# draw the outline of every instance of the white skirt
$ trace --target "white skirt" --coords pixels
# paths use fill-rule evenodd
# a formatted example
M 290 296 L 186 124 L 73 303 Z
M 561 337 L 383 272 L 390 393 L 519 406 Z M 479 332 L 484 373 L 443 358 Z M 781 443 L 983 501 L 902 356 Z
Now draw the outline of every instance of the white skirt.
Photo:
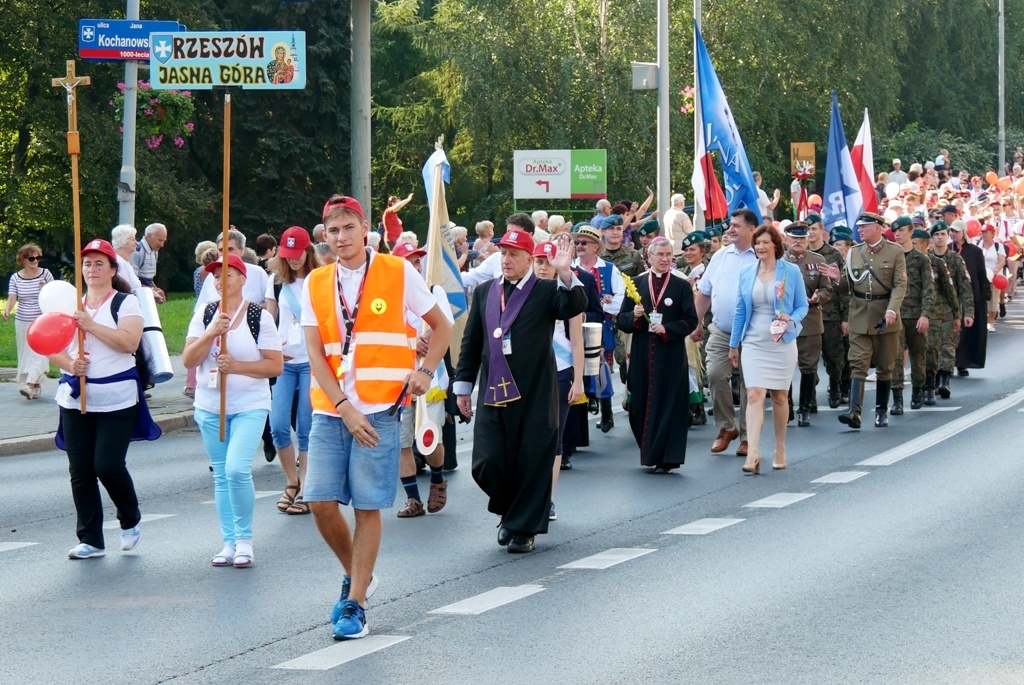
M 32 350 L 27 341 L 27 332 L 32 323 L 15 319 L 16 336 L 17 342 L 18 370 L 17 383 L 42 384 L 49 369 L 49 361 L 47 357 L 38 354 Z

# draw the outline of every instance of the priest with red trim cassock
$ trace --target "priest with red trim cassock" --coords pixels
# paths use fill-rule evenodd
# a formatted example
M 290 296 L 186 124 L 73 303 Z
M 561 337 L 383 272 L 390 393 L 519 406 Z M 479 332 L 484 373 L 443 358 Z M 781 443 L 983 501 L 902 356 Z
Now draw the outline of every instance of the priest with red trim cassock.
M 551 341 L 556 323 L 583 313 L 589 304 L 582 284 L 570 271 L 572 247 L 568 233 L 556 237 L 557 255 L 550 260 L 558 273 L 557 280 L 541 280 L 532 275 L 533 238 L 512 226 L 500 240 L 502 277 L 482 283 L 475 288 L 453 386 L 460 412 L 467 418 L 474 416 L 470 394 L 479 374 L 472 470 L 474 480 L 489 497 L 488 510 L 502 517 L 497 542 L 515 554 L 534 550 L 534 535 L 547 533 L 554 460 L 556 452 L 558 410 L 556 365 Z
M 684 341 L 696 328 L 698 319 L 690 283 L 672 271 L 673 253 L 671 242 L 665 238 L 655 238 L 647 248 L 651 269 L 637 278 L 635 284 L 639 302 L 629 296 L 625 299 L 617 319 L 617 326 L 624 332 L 633 334 L 627 384 L 630 399 L 629 414 L 630 425 L 640 450 L 641 465 L 654 467 L 655 472 L 669 473 L 684 463 L 689 422 L 689 369 Z

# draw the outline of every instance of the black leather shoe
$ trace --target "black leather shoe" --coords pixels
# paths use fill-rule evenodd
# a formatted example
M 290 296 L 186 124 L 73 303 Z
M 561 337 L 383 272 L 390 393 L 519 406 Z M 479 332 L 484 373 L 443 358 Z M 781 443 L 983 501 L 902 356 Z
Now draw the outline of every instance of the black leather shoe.
M 508 544 L 507 549 L 508 553 L 527 553 L 533 551 L 535 546 L 535 538 L 531 535 L 525 535 L 517 534 L 512 536 Z
M 560 466 L 560 470 L 572 470 L 573 466 L 570 456 L 562 456 Z
M 513 536 L 512 531 L 500 525 L 497 537 L 497 541 L 500 546 L 504 546 L 508 545 Z
M 960 377 L 969 377 L 970 374 L 967 368 L 960 368 L 958 367 L 957 371 L 957 375 Z
M 273 442 L 264 442 L 264 452 L 265 458 L 268 463 L 273 462 L 276 456 L 276 451 L 272 443 Z

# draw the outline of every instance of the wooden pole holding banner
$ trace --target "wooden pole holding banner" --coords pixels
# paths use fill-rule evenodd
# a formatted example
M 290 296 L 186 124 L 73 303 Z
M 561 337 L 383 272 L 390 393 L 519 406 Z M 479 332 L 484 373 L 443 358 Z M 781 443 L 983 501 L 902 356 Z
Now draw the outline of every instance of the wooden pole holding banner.
M 68 114 L 67 146 L 71 161 L 75 267 L 76 305 L 78 310 L 82 311 L 82 293 L 80 208 L 78 166 L 78 156 L 80 152 L 80 141 L 77 126 L 77 100 L 74 90 L 81 85 L 90 85 L 91 78 L 76 76 L 74 60 L 67 60 L 66 65 L 66 75 L 62 78 L 53 78 L 51 82 L 53 87 L 63 87 L 66 91 Z M 84 376 L 80 378 L 80 412 L 86 414 L 86 380 Z M 84 333 L 79 327 L 77 331 L 78 347 L 78 359 L 84 359 Z
M 225 94 L 224 105 L 223 177 L 222 242 L 222 261 L 224 265 L 221 270 L 221 313 L 227 314 L 226 305 L 227 281 L 228 271 L 227 262 L 230 224 L 229 220 L 230 206 L 229 194 L 230 190 L 230 157 L 231 135 L 231 96 L 229 92 Z M 219 417 L 219 438 L 221 442 L 225 442 L 226 424 L 226 373 L 220 371 L 219 376 L 220 406 Z M 227 331 L 221 335 L 221 352 L 227 352 Z

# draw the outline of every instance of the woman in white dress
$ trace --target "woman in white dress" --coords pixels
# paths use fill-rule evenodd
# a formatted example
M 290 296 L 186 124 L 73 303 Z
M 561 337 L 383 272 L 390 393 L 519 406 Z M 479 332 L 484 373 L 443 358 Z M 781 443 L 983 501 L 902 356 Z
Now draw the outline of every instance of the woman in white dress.
M 753 243 L 758 262 L 745 267 L 740 273 L 737 302 L 732 331 L 729 356 L 734 367 L 740 365 L 740 347 L 742 343 L 742 371 L 747 393 L 747 412 L 748 455 L 742 471 L 754 474 L 760 474 L 760 435 L 763 424 L 766 391 L 772 391 L 773 418 L 775 437 L 774 469 L 785 469 L 785 442 L 788 414 L 788 395 L 798 357 L 796 340 L 808 308 L 803 278 L 798 266 L 781 259 L 784 251 L 781 233 L 772 226 L 766 224 L 757 228 L 753 235 Z

